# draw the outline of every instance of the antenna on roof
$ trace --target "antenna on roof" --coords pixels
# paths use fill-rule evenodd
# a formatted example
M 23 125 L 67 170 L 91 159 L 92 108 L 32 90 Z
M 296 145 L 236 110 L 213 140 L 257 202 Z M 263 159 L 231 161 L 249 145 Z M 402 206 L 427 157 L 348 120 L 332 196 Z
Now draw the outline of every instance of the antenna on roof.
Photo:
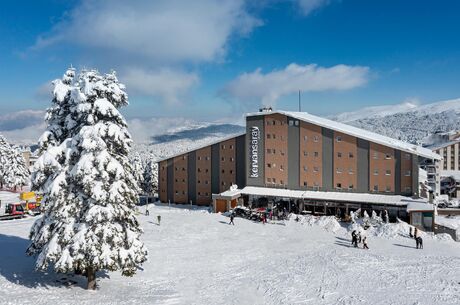
M 301 112 L 301 92 L 299 89 L 298 94 L 298 104 L 299 112 Z

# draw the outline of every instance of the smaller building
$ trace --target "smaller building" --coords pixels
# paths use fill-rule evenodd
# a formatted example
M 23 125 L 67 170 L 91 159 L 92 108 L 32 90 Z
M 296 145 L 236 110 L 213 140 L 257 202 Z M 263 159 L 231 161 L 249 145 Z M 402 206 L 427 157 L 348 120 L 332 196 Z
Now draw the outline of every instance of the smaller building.
M 415 227 L 420 230 L 425 231 L 433 232 L 435 227 L 435 214 L 434 205 L 430 204 L 416 202 L 412 202 L 407 204 L 407 211 L 409 215 L 409 223 Z

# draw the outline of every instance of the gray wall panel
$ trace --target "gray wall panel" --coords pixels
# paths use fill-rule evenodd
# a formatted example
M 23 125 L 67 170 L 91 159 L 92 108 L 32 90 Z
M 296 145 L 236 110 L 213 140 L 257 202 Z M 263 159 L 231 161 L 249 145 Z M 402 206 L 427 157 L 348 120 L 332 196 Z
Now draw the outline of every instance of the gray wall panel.
M 357 139 L 357 191 L 360 192 L 365 192 L 365 193 L 369 192 L 369 148 L 370 146 L 369 141 L 358 138 Z
M 173 159 L 172 158 L 167 160 L 167 200 L 173 202 L 174 202 L 174 194 L 175 190 L 174 179 L 174 168 Z
M 329 129 L 323 127 L 322 130 L 322 170 L 323 168 L 322 177 L 322 190 L 333 190 L 334 164 L 333 165 L 334 157 L 334 148 L 333 135 L 333 131 Z
M 188 202 L 193 201 L 191 202 L 196 203 L 196 151 L 191 151 L 193 152 L 188 153 L 188 161 L 187 163 L 188 167 L 187 171 L 188 175 Z
M 290 117 L 288 117 L 288 178 L 288 188 L 298 189 L 300 185 L 299 181 L 300 177 L 300 131 L 299 124 L 300 124 L 298 120 Z M 294 122 L 291 127 L 290 121 Z M 295 122 L 297 122 L 297 127 L 295 123 Z
M 214 194 L 219 194 L 220 192 L 220 143 L 218 143 L 211 146 L 211 192 Z
M 252 186 L 265 186 L 265 174 L 264 176 L 265 163 L 264 152 L 265 154 L 264 142 L 265 138 L 264 127 L 264 116 L 251 116 L 246 119 L 246 167 L 246 184 Z M 253 169 L 257 169 L 254 172 Z
M 395 162 L 394 181 L 394 190 L 395 194 L 401 194 L 401 151 L 399 150 L 394 150 L 395 156 Z
M 235 156 L 236 164 L 236 181 L 237 187 L 241 189 L 245 187 L 246 185 L 246 137 L 247 136 L 243 135 L 236 138 L 236 158 Z

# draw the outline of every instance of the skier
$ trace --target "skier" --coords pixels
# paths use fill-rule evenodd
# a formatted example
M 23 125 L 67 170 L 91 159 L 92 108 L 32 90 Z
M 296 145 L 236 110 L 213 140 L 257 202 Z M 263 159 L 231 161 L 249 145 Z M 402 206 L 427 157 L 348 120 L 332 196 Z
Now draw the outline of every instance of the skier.
M 149 216 L 149 212 L 148 205 L 146 207 L 145 216 Z
M 161 219 L 161 215 L 158 215 L 157 217 L 158 223 L 158 225 L 160 225 Z
M 413 238 L 412 227 L 410 227 L 410 231 L 409 234 L 411 238 Z
M 234 218 L 234 214 L 232 212 L 230 215 L 230 219 L 229 226 L 230 224 L 234 225 L 234 220 L 233 222 Z
M 369 249 L 367 243 L 367 236 L 364 236 L 362 243 L 363 241 L 363 249 Z
M 386 210 L 384 210 L 383 219 L 384 222 L 386 223 L 390 222 L 389 221 L 388 211 Z
M 357 242 L 358 244 L 362 242 L 362 239 L 361 232 L 358 232 L 357 239 L 358 241 Z

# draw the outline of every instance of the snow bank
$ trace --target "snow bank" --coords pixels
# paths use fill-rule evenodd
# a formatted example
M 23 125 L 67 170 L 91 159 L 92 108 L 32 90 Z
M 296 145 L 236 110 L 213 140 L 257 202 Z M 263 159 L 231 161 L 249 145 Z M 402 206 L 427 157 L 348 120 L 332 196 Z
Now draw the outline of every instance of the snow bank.
M 305 215 L 307 216 L 301 215 L 291 214 L 289 218 L 289 221 L 297 221 L 297 217 L 299 222 L 303 225 L 316 226 L 318 226 L 329 232 L 336 233 L 343 228 L 334 216 L 319 216 Z

